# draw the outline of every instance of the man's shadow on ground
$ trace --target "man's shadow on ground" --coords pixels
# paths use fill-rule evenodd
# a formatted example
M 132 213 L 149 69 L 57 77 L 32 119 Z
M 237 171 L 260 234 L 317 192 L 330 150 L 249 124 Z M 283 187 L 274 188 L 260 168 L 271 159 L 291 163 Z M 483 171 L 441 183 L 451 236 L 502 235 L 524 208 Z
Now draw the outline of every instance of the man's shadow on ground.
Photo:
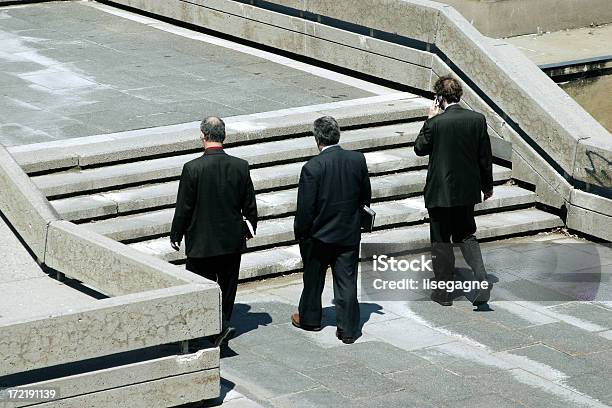
M 357 338 L 361 337 L 363 325 L 370 320 L 371 316 L 375 314 L 380 315 L 384 315 L 385 313 L 382 306 L 378 304 L 374 303 L 365 303 L 359 302 L 360 314 L 360 320 L 358 330 L 358 334 Z M 323 308 L 322 324 L 322 328 L 330 326 L 336 326 L 336 306 L 329 306 Z

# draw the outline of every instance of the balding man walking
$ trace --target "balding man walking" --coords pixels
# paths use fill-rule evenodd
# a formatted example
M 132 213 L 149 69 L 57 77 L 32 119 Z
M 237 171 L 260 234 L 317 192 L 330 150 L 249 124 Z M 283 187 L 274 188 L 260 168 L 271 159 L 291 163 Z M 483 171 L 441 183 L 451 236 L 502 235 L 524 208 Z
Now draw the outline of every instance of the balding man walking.
M 215 346 L 225 343 L 233 335 L 233 330 L 229 325 L 235 300 L 242 252 L 246 247 L 246 232 L 243 218 L 247 219 L 255 230 L 257 225 L 257 208 L 253 184 L 250 175 L 248 161 L 228 155 L 222 147 L 226 136 L 224 123 L 219 117 L 207 117 L 200 126 L 204 154 L 184 165 L 180 180 L 175 212 L 170 235 L 171 245 L 175 250 L 179 250 L 181 239 L 185 236 L 187 261 L 186 268 L 190 271 L 218 283 L 222 293 L 222 313 L 223 319 L 222 332 L 213 339 Z

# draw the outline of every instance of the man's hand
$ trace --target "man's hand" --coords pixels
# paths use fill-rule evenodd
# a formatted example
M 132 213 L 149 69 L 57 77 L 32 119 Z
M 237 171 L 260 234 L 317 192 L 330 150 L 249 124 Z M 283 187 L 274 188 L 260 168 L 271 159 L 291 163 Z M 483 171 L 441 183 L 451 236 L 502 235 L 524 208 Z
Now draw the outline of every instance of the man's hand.
M 172 242 L 171 240 L 171 246 L 175 251 L 179 251 L 180 249 L 180 242 Z
M 438 103 L 438 99 L 436 97 L 433 102 L 431 106 L 430 105 L 429 113 L 428 117 L 431 118 L 438 115 L 440 113 L 441 109 L 441 108 Z
M 493 190 L 486 192 L 483 193 L 483 201 L 485 201 L 493 196 Z

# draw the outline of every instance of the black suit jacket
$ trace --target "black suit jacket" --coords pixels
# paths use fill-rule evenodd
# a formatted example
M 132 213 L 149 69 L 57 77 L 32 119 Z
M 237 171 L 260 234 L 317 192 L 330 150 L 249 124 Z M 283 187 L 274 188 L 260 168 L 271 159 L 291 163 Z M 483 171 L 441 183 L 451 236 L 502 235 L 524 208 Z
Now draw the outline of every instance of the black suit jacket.
M 420 156 L 429 155 L 429 160 L 427 178 L 425 190 L 425 204 L 427 208 L 440 207 L 469 206 L 481 202 L 481 192 L 487 192 L 493 190 L 492 160 L 491 145 L 487 130 L 486 119 L 482 114 L 463 108 L 458 105 L 451 105 L 444 112 L 426 121 L 417 138 L 414 148 L 416 154 Z
M 309 160 L 302 168 L 299 181 L 297 205 L 297 211 L 294 222 L 294 231 L 296 239 L 301 240 L 314 238 L 325 243 L 346 246 L 358 245 L 361 238 L 361 205 L 370 205 L 371 197 L 371 189 L 366 161 L 363 153 L 345 150 L 338 146 L 331 146 Z
M 243 229 L 243 214 L 256 229 L 257 221 L 257 208 L 253 184 L 249 172 L 249 165 L 247 161 L 228 155 L 222 150 L 209 149 L 200 157 L 189 162 L 184 165 L 179 185 L 175 212 L 170 237 L 172 242 L 180 242 L 185 235 L 186 255 L 191 258 L 201 258 L 241 252 L 245 247 L 245 237 Z

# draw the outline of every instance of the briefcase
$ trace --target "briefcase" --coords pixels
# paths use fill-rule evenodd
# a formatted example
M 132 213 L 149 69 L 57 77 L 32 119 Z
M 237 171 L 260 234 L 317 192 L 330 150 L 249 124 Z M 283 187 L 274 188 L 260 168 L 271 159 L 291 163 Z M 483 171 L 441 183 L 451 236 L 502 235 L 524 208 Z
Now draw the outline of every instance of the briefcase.
M 361 210 L 361 225 L 362 229 L 366 232 L 372 232 L 375 222 L 376 212 L 369 207 L 364 205 Z

